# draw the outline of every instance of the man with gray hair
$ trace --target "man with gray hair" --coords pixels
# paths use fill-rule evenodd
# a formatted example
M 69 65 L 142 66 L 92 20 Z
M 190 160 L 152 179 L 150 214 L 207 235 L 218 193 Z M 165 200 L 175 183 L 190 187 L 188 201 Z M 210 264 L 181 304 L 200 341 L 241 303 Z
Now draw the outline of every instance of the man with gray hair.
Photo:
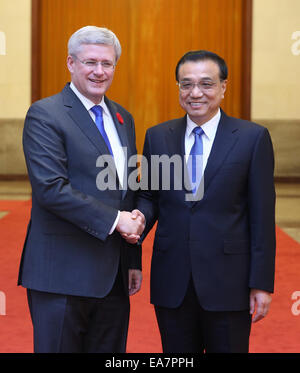
M 108 99 L 105 94 L 112 82 L 116 65 L 121 53 L 120 43 L 113 32 L 105 28 L 86 26 L 71 35 L 68 46 L 67 66 L 71 75 L 71 80 L 60 93 L 34 103 L 28 111 L 24 126 L 23 145 L 32 191 L 32 211 L 22 256 L 18 283 L 26 288 L 34 333 L 34 352 L 125 352 L 129 318 L 129 295 L 135 294 L 141 287 L 141 251 L 139 246 L 127 243 L 120 234 L 140 236 L 144 228 L 144 216 L 137 210 L 133 210 L 135 205 L 135 192 L 125 188 L 124 175 L 131 174 L 125 158 L 136 154 L 134 121 L 130 113 L 118 104 Z M 109 176 L 115 178 L 112 186 L 104 190 L 96 182 L 97 176 L 102 169 L 99 165 L 99 156 L 105 159 Z

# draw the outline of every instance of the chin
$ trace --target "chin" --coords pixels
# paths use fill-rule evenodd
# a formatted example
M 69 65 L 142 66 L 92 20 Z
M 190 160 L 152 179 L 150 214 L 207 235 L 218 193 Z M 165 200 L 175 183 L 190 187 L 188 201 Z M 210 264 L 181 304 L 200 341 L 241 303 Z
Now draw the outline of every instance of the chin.
M 196 110 L 192 111 L 188 114 L 193 117 L 197 117 L 201 116 L 202 117 L 206 116 L 207 112 L 206 114 L 206 111 L 200 110 Z
M 90 97 L 90 100 L 95 101 L 100 101 L 104 95 L 105 93 L 105 91 L 101 90 L 102 91 L 97 91 L 89 92 L 89 96 L 87 97 Z

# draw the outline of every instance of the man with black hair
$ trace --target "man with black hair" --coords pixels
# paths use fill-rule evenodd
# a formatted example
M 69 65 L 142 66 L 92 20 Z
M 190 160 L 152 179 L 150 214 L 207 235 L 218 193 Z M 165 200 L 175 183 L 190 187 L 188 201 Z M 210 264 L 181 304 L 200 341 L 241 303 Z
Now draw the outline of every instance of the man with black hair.
M 275 243 L 275 224 L 274 213 L 275 197 L 273 177 L 274 164 L 272 143 L 267 129 L 255 123 L 227 116 L 220 107 L 227 86 L 227 67 L 225 61 L 214 53 L 202 50 L 185 53 L 176 66 L 176 78 L 179 89 L 179 101 L 186 114 L 183 118 L 168 121 L 147 130 L 144 147 L 144 155 L 150 165 L 151 156 L 180 156 L 182 160 L 182 172 L 171 172 L 170 191 L 160 187 L 141 191 L 138 200 L 138 208 L 146 217 L 145 236 L 157 221 L 151 268 L 151 303 L 154 304 L 164 352 L 248 352 L 251 323 L 261 320 L 268 313 L 274 282 Z M 180 190 L 174 186 L 179 184 L 177 178 L 185 174 L 189 175 L 190 186 L 185 182 Z M 149 171 L 147 184 L 151 186 L 151 172 Z M 165 176 L 160 169 L 159 180 Z M 196 156 L 200 162 L 195 162 Z

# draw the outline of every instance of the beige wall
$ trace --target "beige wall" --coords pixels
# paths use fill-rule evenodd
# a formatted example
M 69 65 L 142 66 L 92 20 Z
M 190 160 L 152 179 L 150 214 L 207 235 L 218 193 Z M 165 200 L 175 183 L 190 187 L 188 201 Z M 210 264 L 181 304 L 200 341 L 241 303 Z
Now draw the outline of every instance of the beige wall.
M 276 176 L 300 176 L 300 106 L 299 102 L 300 80 L 300 0 L 253 0 L 253 36 L 252 87 L 252 104 L 251 113 L 252 119 L 268 127 L 272 137 L 275 151 L 276 171 Z
M 31 89 L 30 85 L 31 81 L 30 71 L 31 57 L 31 0 L 0 0 L 0 31 L 4 32 L 6 39 L 6 55 L 0 55 L 0 118 L 23 118 L 27 110 L 30 103 Z
M 300 30 L 300 0 L 254 0 L 253 19 L 253 65 L 252 76 L 253 80 L 252 91 L 252 118 L 279 119 L 300 119 L 299 89 L 300 87 L 300 54 L 294 56 L 292 47 L 300 52 L 300 44 L 297 49 L 297 40 L 292 40 L 292 36 L 295 31 Z
M 300 176 L 300 107 L 299 100 L 300 78 L 300 0 L 253 0 L 253 35 L 252 90 L 252 119 L 267 126 L 270 131 L 274 144 L 277 176 Z M 0 174 L 25 174 L 26 170 L 22 150 L 21 137 L 24 117 L 30 103 L 31 90 L 30 81 L 31 49 L 30 45 L 31 37 L 31 0 L 0 0 L 0 158 Z
M 24 118 L 30 104 L 31 94 L 31 0 L 0 0 L 0 108 L 0 174 L 22 174 L 26 172 L 22 151 L 21 136 Z

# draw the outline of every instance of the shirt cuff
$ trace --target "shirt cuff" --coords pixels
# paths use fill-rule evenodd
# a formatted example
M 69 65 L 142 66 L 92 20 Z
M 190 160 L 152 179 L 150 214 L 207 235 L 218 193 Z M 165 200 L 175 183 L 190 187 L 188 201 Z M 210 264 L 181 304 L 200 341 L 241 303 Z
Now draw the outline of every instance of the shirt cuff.
M 110 232 L 109 233 L 110 236 L 114 231 L 118 223 L 120 214 L 120 211 L 118 211 L 118 214 L 112 227 L 111 228 Z

